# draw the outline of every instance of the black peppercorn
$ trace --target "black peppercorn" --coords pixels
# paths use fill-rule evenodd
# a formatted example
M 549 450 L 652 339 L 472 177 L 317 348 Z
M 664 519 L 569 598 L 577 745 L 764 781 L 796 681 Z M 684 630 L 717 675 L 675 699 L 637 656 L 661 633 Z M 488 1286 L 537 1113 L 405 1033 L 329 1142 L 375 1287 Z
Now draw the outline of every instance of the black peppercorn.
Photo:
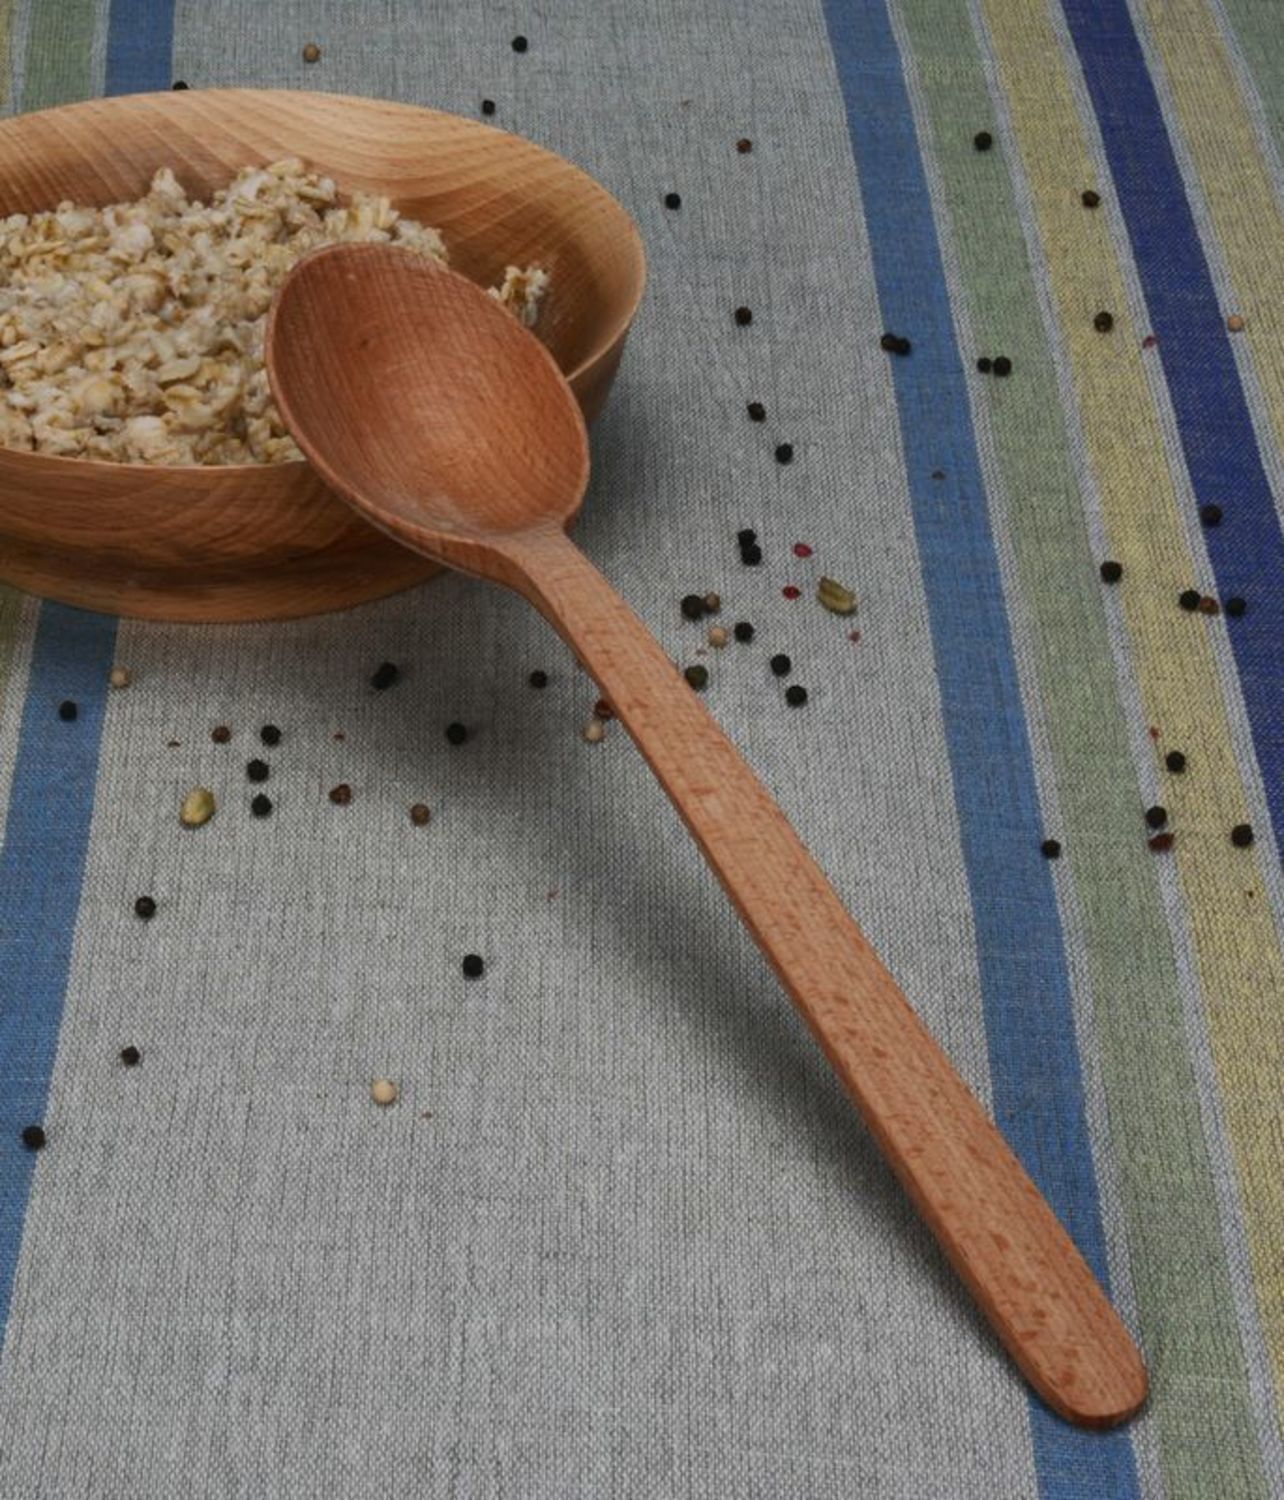
M 752 321 L 753 314 L 750 308 L 746 306 L 740 306 L 735 309 L 733 316 L 737 325 L 744 326 L 749 325 Z
M 973 137 L 973 144 L 975 149 L 982 152 L 990 150 L 994 141 L 989 131 L 980 131 Z
M 76 720 L 78 716 L 78 706 L 73 700 L 65 700 L 58 706 L 58 717 L 65 722 L 71 722 Z
M 129 1045 L 121 1049 L 119 1056 L 123 1065 L 127 1067 L 135 1067 L 141 1062 L 141 1051 L 135 1046 Z
M 177 91 L 187 90 L 189 86 L 184 80 L 175 80 L 171 86 L 172 90 Z
M 256 758 L 248 762 L 246 766 L 246 776 L 252 783 L 262 783 L 270 777 L 270 765 L 264 761 Z
M 1117 561 L 1108 559 L 1101 562 L 1099 570 L 1101 579 L 1106 583 L 1111 584 L 1118 582 L 1122 578 L 1123 569 L 1121 564 Z
M 1198 590 L 1188 589 L 1181 592 L 1178 599 L 1179 606 L 1185 611 L 1192 612 L 1199 610 L 1201 596 Z
M 707 668 L 702 665 L 696 664 L 686 667 L 683 675 L 690 686 L 697 690 L 701 690 L 708 684 L 709 676 Z
M 762 560 L 762 550 L 757 544 L 749 544 L 741 549 L 741 560 L 747 566 L 758 566 Z
M 279 744 L 282 736 L 281 730 L 275 725 L 269 724 L 263 726 L 260 730 L 260 739 L 263 744 L 273 748 Z
M 775 457 L 778 463 L 783 465 L 788 464 L 792 461 L 794 453 L 793 446 L 788 443 L 780 443 L 775 450 Z
M 682 201 L 680 195 L 676 192 L 671 191 L 665 194 L 664 200 L 664 204 L 667 209 L 676 210 L 680 208 Z
M 1099 332 L 1104 333 L 1111 331 L 1113 327 L 1114 321 L 1112 315 L 1107 311 L 1102 310 L 1096 314 L 1093 321 L 1094 328 Z
M 468 739 L 468 728 L 463 724 L 455 720 L 446 727 L 445 735 L 449 743 L 456 746 L 461 745 Z
M 471 979 L 481 977 L 484 971 L 484 962 L 480 955 L 474 954 L 468 954 L 463 958 L 461 966 L 464 976 Z
M 1095 190 L 1087 189 L 1081 195 L 1081 201 L 1084 206 L 1091 209 L 1099 206 L 1100 202 L 1099 194 Z
M 1042 855 L 1048 859 L 1055 859 L 1059 857 L 1061 853 L 1061 845 L 1056 839 L 1048 838 L 1043 841 L 1040 847 Z
M 155 915 L 157 908 L 157 902 L 149 895 L 144 895 L 137 898 L 134 904 L 134 909 L 137 916 L 144 920 L 149 920 Z
M 542 689 L 546 687 L 549 681 L 548 674 L 542 670 L 536 669 L 529 674 L 528 681 L 529 685 L 535 689 Z
M 1249 823 L 1240 823 L 1233 827 L 1230 834 L 1231 841 L 1236 847 L 1245 848 L 1251 846 L 1254 841 L 1254 831 Z
M 1013 367 L 1011 359 L 1006 356 L 998 356 L 993 361 L 992 369 L 994 374 L 999 377 L 1007 377 L 1011 372 Z
M 977 370 L 981 373 L 990 373 L 992 368 L 992 360 L 988 357 L 982 356 L 977 358 L 976 363 Z
M 758 422 L 764 421 L 766 417 L 766 411 L 764 405 L 758 401 L 752 401 L 747 404 L 747 412 L 751 421 Z
M 518 53 L 525 53 L 528 49 L 529 44 L 527 38 L 523 35 L 519 34 L 513 38 L 511 44 L 512 50 Z
M 1144 816 L 1146 824 L 1153 829 L 1162 828 L 1167 820 L 1167 811 L 1163 806 L 1155 804 L 1146 809 Z
M 757 542 L 757 534 L 755 530 L 748 528 L 740 530 L 737 534 L 737 540 L 740 546 L 743 547 Z
M 487 98 L 481 101 L 481 113 L 486 116 L 493 116 L 496 109 L 495 101 L 491 99 Z
M 25 1127 L 21 1133 L 22 1144 L 29 1150 L 38 1151 L 46 1145 L 46 1135 L 41 1126 L 33 1124 Z
M 680 608 L 682 614 L 687 620 L 696 621 L 701 619 L 707 610 L 703 596 L 692 594 L 688 594 L 681 599 Z
M 754 627 L 751 623 L 742 621 L 735 624 L 733 628 L 733 633 L 736 640 L 742 643 L 751 642 L 754 636 Z
M 795 684 L 790 686 L 785 692 L 785 702 L 792 707 L 798 707 L 804 705 L 807 701 L 807 691 L 804 687 Z
M 788 675 L 792 668 L 791 658 L 783 652 L 772 656 L 770 660 L 770 668 L 774 675 L 781 677 Z
M 902 356 L 910 355 L 912 349 L 912 345 L 909 339 L 891 332 L 885 332 L 880 339 L 880 347 L 886 352 Z
M 264 818 L 270 815 L 273 809 L 273 803 L 269 797 L 260 793 L 253 798 L 250 804 L 250 810 L 255 817 Z
M 395 664 L 385 661 L 379 665 L 370 680 L 371 686 L 377 690 L 384 690 L 395 684 L 399 677 L 399 669 Z
M 1238 618 L 1244 614 L 1247 607 L 1246 602 L 1241 596 L 1232 596 L 1225 601 L 1224 612 L 1229 616 Z
M 1165 764 L 1169 772 L 1176 774 L 1182 774 L 1186 767 L 1186 757 L 1182 752 L 1174 750 L 1167 753 L 1165 757 Z
M 1221 523 L 1223 516 L 1222 508 L 1213 502 L 1201 506 L 1199 512 L 1200 520 L 1205 527 L 1215 527 Z

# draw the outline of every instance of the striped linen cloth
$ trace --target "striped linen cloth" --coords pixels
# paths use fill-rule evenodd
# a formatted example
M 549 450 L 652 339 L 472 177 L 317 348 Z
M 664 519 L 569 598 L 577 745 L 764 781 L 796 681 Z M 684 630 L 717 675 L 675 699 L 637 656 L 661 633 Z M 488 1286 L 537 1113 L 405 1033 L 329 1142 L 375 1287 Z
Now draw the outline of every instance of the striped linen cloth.
M 705 649 L 678 599 L 713 588 L 756 638 L 708 653 L 710 706 L 759 771 L 1101 1275 L 1147 1353 L 1153 1399 L 1124 1431 L 1075 1431 L 1030 1397 L 948 1271 L 618 725 L 595 747 L 578 735 L 597 695 L 549 630 L 515 600 L 455 577 L 337 617 L 247 628 L 140 625 L 0 592 L 0 1497 L 523 1497 L 797 1497 L 1259 1497 L 1284 1494 L 1284 892 L 1278 848 L 1284 823 L 1284 27 L 1263 0 L 593 0 L 481 6 L 423 0 L 0 0 L 0 85 L 8 111 L 186 83 L 336 89 L 476 114 L 578 160 L 625 202 L 646 238 L 651 284 L 595 446 L 582 541 L 680 662 Z M 195 784 L 215 787 L 221 811 L 195 835 L 177 827 L 177 804 Z M 857 590 L 858 615 L 839 621 L 813 602 L 822 572 Z M 245 760 L 270 759 L 273 817 L 251 818 Z M 781 650 L 810 701 L 791 711 L 767 660 Z M 1165 806 L 1172 848 L 1152 849 L 1144 809 Z M 757 529 L 764 565 L 742 567 L 735 532 Z M 1215 616 L 1177 606 L 1187 588 L 1222 602 Z M 394 1109 L 371 1105 L 375 1077 L 399 1081 Z M 382 659 L 402 668 L 390 691 L 367 686 Z

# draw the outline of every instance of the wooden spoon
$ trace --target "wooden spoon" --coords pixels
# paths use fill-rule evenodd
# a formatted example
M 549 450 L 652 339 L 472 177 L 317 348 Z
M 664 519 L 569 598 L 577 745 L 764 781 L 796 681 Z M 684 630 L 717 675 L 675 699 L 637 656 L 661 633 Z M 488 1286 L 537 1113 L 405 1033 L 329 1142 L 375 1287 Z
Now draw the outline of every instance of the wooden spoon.
M 274 396 L 294 437 L 327 484 L 388 533 L 413 550 L 518 591 L 545 615 L 580 658 L 651 766 L 856 1104 L 885 1156 L 1021 1371 L 1052 1408 L 1072 1421 L 1101 1428 L 1129 1418 L 1145 1400 L 1148 1377 L 1135 1345 L 1075 1246 L 998 1131 L 910 1006 L 777 806 L 638 618 L 565 534 L 587 488 L 590 449 L 579 407 L 551 356 L 504 308 L 465 278 L 387 244 L 325 248 L 300 262 L 281 288 L 267 323 L 266 362 Z

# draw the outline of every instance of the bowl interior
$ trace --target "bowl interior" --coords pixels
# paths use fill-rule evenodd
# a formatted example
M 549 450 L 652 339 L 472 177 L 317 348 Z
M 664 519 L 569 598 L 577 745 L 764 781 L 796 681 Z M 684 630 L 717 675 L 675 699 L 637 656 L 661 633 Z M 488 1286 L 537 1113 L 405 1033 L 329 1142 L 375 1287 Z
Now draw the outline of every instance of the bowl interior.
M 529 142 L 477 122 L 418 107 L 339 95 L 269 90 L 193 90 L 95 100 L 0 123 L 0 214 L 51 208 L 64 198 L 95 205 L 139 197 L 157 168 L 169 164 L 192 195 L 205 196 L 227 183 L 239 168 L 293 155 L 335 179 L 343 193 L 360 190 L 386 194 L 402 212 L 442 231 L 454 269 L 487 286 L 499 281 L 507 264 L 540 263 L 552 276 L 536 330 L 570 378 L 611 347 L 633 317 L 644 285 L 644 257 L 635 225 L 615 199 L 579 168 Z

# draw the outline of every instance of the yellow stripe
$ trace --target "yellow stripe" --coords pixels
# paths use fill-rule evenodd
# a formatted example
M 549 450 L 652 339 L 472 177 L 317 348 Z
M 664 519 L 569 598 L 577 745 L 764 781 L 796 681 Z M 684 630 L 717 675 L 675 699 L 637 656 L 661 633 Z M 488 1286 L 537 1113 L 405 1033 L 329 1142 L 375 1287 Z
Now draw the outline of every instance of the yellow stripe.
M 1208 636 L 1224 624 L 1178 610 L 1175 596 L 1197 576 L 1180 518 L 1178 494 L 1166 459 L 1158 412 L 1145 374 L 1141 336 L 1128 314 L 1122 275 L 1105 214 L 1083 209 L 1079 193 L 1094 184 L 1095 173 L 1061 49 L 1043 0 L 981 0 L 1030 189 L 1112 557 L 1125 567 L 1118 595 L 1131 641 L 1144 712 L 1161 733 L 1157 753 L 1179 748 L 1189 756 L 1186 775 L 1160 774 L 1176 840 L 1174 854 L 1191 929 L 1196 965 L 1244 1210 L 1260 1314 L 1278 1385 L 1284 1389 L 1284 1180 L 1277 1145 L 1284 1137 L 1284 959 L 1260 878 L 1260 851 L 1237 850 L 1229 842 L 1229 829 L 1246 817 L 1246 798 Z M 1114 314 L 1114 332 L 1097 333 L 1092 320 L 1100 309 Z M 1101 998 L 1127 1011 L 1127 994 Z
M 1241 337 L 1248 343 L 1267 405 L 1277 445 L 1284 449 L 1284 213 L 1211 9 L 1203 0 L 1143 0 L 1143 11 L 1165 73 L 1181 127 L 1223 253 L 1235 300 L 1225 311 L 1241 315 L 1246 323 Z

